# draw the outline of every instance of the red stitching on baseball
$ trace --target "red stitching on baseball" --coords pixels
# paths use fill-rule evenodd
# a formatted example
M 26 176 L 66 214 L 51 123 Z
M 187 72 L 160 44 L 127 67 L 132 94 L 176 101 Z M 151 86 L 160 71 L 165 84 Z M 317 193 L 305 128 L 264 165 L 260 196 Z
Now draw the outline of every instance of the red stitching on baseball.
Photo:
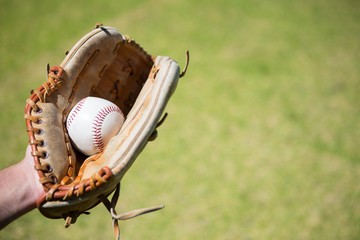
M 122 113 L 118 107 L 113 105 L 109 105 L 101 109 L 95 117 L 93 124 L 93 142 L 95 147 L 100 151 L 101 151 L 104 149 L 105 145 L 102 138 L 101 133 L 102 126 L 105 119 L 107 115 L 113 112 L 119 112 L 121 115 Z
M 75 109 L 73 109 L 72 113 L 69 117 L 68 115 L 67 124 L 67 128 L 69 129 L 72 123 L 75 119 L 76 116 L 79 112 L 83 106 L 86 100 L 87 99 L 83 99 L 76 105 Z

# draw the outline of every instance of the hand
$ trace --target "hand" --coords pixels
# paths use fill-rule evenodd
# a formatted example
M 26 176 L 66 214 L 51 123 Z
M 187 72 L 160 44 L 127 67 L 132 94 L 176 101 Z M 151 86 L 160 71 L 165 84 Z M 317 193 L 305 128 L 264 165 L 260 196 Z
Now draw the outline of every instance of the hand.
M 29 183 L 28 187 L 32 190 L 30 191 L 33 195 L 33 199 L 35 199 L 35 203 L 38 198 L 39 198 L 44 194 L 44 190 L 42 185 L 39 180 L 39 177 L 34 167 L 34 160 L 31 154 L 31 147 L 32 146 L 28 145 L 26 151 L 24 159 L 19 163 L 22 165 L 20 169 L 23 170 L 24 178 L 28 179 Z
M 31 153 L 31 147 L 28 146 L 23 160 L 16 164 L 0 171 L 0 190 L 2 193 L 0 200 L 0 230 L 11 222 L 26 213 L 36 208 L 36 202 L 44 193 L 43 187 L 39 181 L 38 175 L 34 168 L 34 162 Z

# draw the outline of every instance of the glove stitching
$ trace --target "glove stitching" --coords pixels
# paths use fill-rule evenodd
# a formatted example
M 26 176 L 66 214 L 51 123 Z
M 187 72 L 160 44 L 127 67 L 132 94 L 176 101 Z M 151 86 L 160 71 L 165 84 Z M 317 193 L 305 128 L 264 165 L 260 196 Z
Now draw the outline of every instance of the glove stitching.
M 39 151 L 37 147 L 43 147 L 47 144 L 42 140 L 37 140 L 35 136 L 41 135 L 45 132 L 43 129 L 33 126 L 33 124 L 41 124 L 42 120 L 40 116 L 35 116 L 32 114 L 39 114 L 42 112 L 42 108 L 38 106 L 38 102 L 46 102 L 46 98 L 52 93 L 57 90 L 63 79 L 62 74 L 63 71 L 61 67 L 54 67 L 48 71 L 48 81 L 44 83 L 41 87 L 35 90 L 30 90 L 31 96 L 26 101 L 26 112 L 24 116 L 27 122 L 27 131 L 29 135 L 29 144 L 34 146 L 31 154 L 35 160 L 35 169 L 39 172 L 43 172 L 43 174 L 39 175 L 40 181 L 44 186 L 49 183 L 55 184 L 59 181 L 56 176 L 52 174 L 46 176 L 45 173 L 52 173 L 52 167 L 48 164 L 42 164 L 39 159 L 45 159 L 49 156 L 48 152 L 44 151 Z

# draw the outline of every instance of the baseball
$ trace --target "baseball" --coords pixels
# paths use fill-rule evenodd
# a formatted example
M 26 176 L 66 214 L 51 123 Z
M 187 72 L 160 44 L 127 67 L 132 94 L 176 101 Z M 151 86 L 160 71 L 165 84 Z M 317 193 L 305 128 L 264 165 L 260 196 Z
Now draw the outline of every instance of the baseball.
M 108 143 L 112 137 L 116 135 L 119 131 L 124 122 L 125 117 L 121 110 L 113 103 L 105 99 L 94 97 L 86 97 L 80 101 L 73 107 L 68 116 L 66 122 L 66 127 L 71 140 L 75 147 L 84 154 L 89 156 L 101 152 Z

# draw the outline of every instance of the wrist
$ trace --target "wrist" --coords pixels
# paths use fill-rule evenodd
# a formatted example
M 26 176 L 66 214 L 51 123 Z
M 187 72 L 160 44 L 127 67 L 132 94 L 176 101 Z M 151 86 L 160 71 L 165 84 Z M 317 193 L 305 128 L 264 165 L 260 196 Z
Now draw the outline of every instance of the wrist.
M 0 171 L 0 188 L 4 193 L 0 199 L 0 229 L 1 229 L 22 215 L 36 208 L 36 201 L 45 193 L 39 181 L 39 178 L 34 168 L 34 165 L 32 157 L 28 148 L 24 159 L 18 163 Z

